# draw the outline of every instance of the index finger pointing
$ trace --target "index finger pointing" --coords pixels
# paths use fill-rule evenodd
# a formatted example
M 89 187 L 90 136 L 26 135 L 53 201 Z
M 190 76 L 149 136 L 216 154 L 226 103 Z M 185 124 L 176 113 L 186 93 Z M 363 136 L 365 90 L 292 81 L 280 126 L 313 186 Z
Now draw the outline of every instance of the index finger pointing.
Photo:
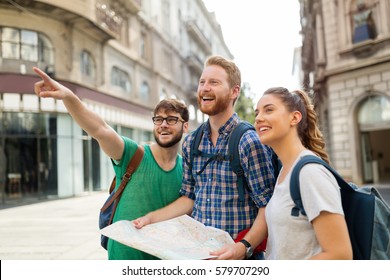
M 44 81 L 45 82 L 50 82 L 52 79 L 44 72 L 40 69 L 36 67 L 33 67 L 33 69 Z

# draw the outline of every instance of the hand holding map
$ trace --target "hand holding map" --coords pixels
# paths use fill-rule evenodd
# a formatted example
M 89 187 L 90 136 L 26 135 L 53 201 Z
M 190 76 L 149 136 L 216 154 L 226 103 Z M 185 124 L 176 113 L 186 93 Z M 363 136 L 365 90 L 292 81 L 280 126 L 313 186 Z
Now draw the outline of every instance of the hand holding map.
M 210 252 L 217 250 L 228 244 L 234 244 L 233 240 L 228 233 L 216 228 L 206 226 L 190 217 L 185 215 L 173 219 L 148 225 L 140 229 L 136 229 L 131 221 L 124 220 L 118 221 L 100 231 L 100 233 L 114 240 L 123 244 L 156 256 L 161 259 L 181 260 L 182 259 L 207 259 L 216 257 L 210 255 Z

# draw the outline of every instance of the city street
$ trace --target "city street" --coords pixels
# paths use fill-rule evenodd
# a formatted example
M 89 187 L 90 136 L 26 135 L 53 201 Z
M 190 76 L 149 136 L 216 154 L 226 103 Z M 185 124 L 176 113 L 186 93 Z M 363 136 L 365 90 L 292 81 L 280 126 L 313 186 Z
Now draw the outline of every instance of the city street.
M 108 192 L 96 192 L 83 196 L 48 201 L 22 206 L 9 208 L 0 210 L 0 260 L 102 260 L 107 259 L 107 253 L 100 245 L 100 236 L 98 232 L 98 218 L 99 210 L 106 198 Z
M 98 218 L 99 210 L 106 198 L 108 192 L 93 192 L 93 193 L 78 197 L 48 201 L 22 206 L 9 208 L 0 210 L 0 260 L 103 260 L 107 259 L 107 254 L 105 250 L 100 247 L 100 236 L 98 232 Z M 378 189 L 388 203 L 390 203 L 390 188 L 382 188 Z

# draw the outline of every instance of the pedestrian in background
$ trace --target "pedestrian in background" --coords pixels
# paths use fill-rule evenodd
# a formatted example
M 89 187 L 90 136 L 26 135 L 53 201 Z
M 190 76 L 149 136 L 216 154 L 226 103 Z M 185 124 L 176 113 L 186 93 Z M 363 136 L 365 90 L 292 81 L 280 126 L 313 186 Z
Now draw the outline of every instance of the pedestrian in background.
M 265 222 L 258 218 L 264 215 L 264 209 L 272 195 L 274 183 L 273 168 L 270 159 L 270 150 L 261 144 L 255 131 L 247 130 L 239 141 L 239 154 L 248 187 L 245 191 L 245 198 L 243 202 L 239 201 L 237 178 L 232 169 L 228 160 L 218 160 L 208 161 L 209 157 L 195 156 L 191 167 L 190 163 L 191 145 L 194 140 L 193 132 L 186 137 L 182 147 L 183 152 L 184 174 L 182 187 L 180 192 L 182 196 L 176 201 L 164 208 L 150 213 L 134 221 L 135 226 L 139 228 L 151 223 L 165 220 L 187 214 L 207 226 L 211 226 L 227 231 L 234 240 L 240 231 L 250 228 L 242 241 L 225 247 L 213 253 L 218 259 L 226 259 L 263 258 L 263 253 L 259 251 L 258 255 L 252 256 L 253 250 L 261 243 L 259 231 L 266 227 Z M 234 109 L 234 105 L 240 93 L 241 77 L 240 70 L 234 63 L 220 56 L 211 56 L 206 61 L 199 81 L 197 94 L 199 109 L 209 117 L 204 129 L 199 149 L 203 154 L 214 154 L 219 153 L 225 156 L 228 152 L 228 140 L 233 130 L 241 121 Z
M 156 143 L 143 146 L 145 151 L 142 161 L 124 190 L 115 212 L 113 222 L 121 220 L 132 220 L 164 206 L 178 198 L 182 180 L 182 157 L 178 153 L 182 136 L 188 129 L 189 112 L 185 104 L 175 99 L 161 100 L 154 110 L 152 120 L 154 124 L 153 132 Z M 116 189 L 119 185 L 129 163 L 139 144 L 130 139 L 121 136 L 99 116 L 88 108 L 72 91 L 51 78 L 37 67 L 33 70 L 43 79 L 35 84 L 35 93 L 40 97 L 62 100 L 70 115 L 80 126 L 85 131 L 98 142 L 102 150 L 111 158 L 116 175 Z M 130 259 L 156 259 L 155 257 L 122 244 L 110 239 L 108 243 L 108 258 L 125 260 Z
M 277 154 L 283 165 L 277 180 L 273 195 L 266 208 L 265 218 L 268 230 L 268 237 L 266 259 L 352 259 L 352 249 L 342 207 L 340 189 L 334 176 L 324 167 L 318 164 L 308 164 L 303 167 L 299 174 L 300 188 L 303 205 L 307 215 L 291 216 L 291 210 L 295 205 L 290 195 L 290 179 L 292 170 L 301 157 L 305 155 L 316 155 L 329 163 L 322 134 L 318 128 L 316 113 L 309 97 L 304 91 L 297 90 L 290 93 L 286 88 L 278 87 L 268 89 L 257 103 L 255 125 L 258 135 L 262 143 L 270 146 Z M 267 233 L 263 231 L 261 235 L 263 239 Z

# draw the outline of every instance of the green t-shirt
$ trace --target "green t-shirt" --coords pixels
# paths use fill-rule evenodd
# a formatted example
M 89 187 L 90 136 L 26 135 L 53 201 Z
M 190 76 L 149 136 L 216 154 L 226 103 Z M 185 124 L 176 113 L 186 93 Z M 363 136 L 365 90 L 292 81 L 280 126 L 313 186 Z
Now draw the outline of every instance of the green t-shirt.
M 182 157 L 178 154 L 175 167 L 169 171 L 164 171 L 158 164 L 153 156 L 149 146 L 145 145 L 145 151 L 144 156 L 138 168 L 124 190 L 116 210 L 113 222 L 121 220 L 133 220 L 145 215 L 150 212 L 163 207 L 179 198 L 179 192 L 182 180 Z M 108 244 L 108 258 L 119 260 L 139 260 L 158 259 L 155 257 L 117 242 L 113 240 L 109 239 Z M 125 145 L 123 156 L 119 164 L 112 163 L 116 174 L 116 189 L 120 184 L 120 179 L 125 172 L 128 163 L 134 154 L 137 148 L 137 143 L 130 139 L 123 137 Z

